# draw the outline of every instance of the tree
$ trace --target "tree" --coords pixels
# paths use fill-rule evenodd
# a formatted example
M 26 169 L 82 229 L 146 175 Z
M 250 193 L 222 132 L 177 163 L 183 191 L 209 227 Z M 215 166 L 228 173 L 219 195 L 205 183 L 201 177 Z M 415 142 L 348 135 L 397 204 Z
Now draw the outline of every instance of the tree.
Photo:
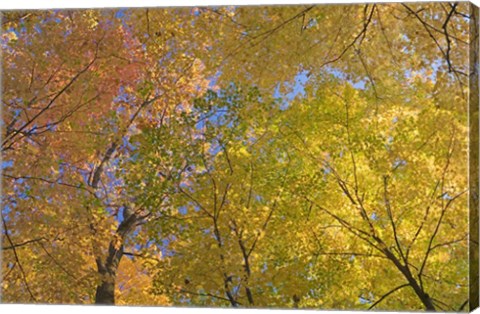
M 147 303 L 225 306 L 390 309 L 463 310 L 468 302 L 468 255 L 467 210 L 468 184 L 466 178 L 468 154 L 467 102 L 469 63 L 467 49 L 470 36 L 472 7 L 463 3 L 337 5 L 333 6 L 245 7 L 210 7 L 206 8 L 13 12 L 5 13 L 3 39 L 5 124 L 2 145 L 5 192 L 2 197 L 4 300 L 8 302 L 127 304 Z M 45 291 L 44 281 L 56 283 Z
M 188 152 L 182 149 L 184 166 L 175 188 L 168 193 L 172 209 L 179 208 L 177 227 L 181 233 L 170 237 L 166 249 L 169 257 L 153 267 L 161 270 L 156 292 L 178 295 L 178 301 L 205 304 L 256 306 L 287 305 L 341 307 L 365 306 L 374 307 L 392 292 L 409 286 L 412 290 L 391 305 L 430 310 L 459 308 L 465 300 L 468 268 L 466 238 L 466 200 L 467 183 L 464 176 L 466 152 L 466 112 L 458 113 L 459 121 L 451 120 L 451 111 L 438 109 L 433 103 L 420 106 L 414 101 L 407 107 L 401 98 L 398 104 L 372 102 L 346 84 L 334 79 L 322 84 L 310 100 L 298 100 L 283 112 L 276 101 L 270 102 L 253 91 L 244 96 L 237 91 L 224 97 L 213 94 L 194 107 L 196 119 L 186 123 L 188 132 L 202 124 L 201 131 L 192 133 Z M 157 146 L 163 136 L 154 130 L 147 132 L 140 159 L 134 161 L 139 169 L 147 169 L 147 163 L 156 174 L 159 170 L 157 155 L 164 151 L 172 151 L 172 157 L 181 155 L 171 147 Z M 359 289 L 341 299 L 332 283 L 350 285 L 353 273 Z M 146 185 L 153 191 L 160 191 L 155 175 L 147 174 L 131 186 Z M 336 269 L 333 280 L 325 281 L 331 269 Z M 269 297 L 263 295 L 270 289 L 276 292 Z
M 114 278 L 123 250 L 123 243 L 143 217 L 137 213 L 128 220 L 119 220 L 118 210 L 129 197 L 122 194 L 119 182 L 115 183 L 115 168 L 112 164 L 128 151 L 128 140 L 136 124 L 160 124 L 182 105 L 188 109 L 183 97 L 191 98 L 200 93 L 206 83 L 199 60 L 187 55 L 188 42 L 185 38 L 162 45 L 155 39 L 141 43 L 138 36 L 128 24 L 128 20 L 114 11 L 58 11 L 41 14 L 27 13 L 11 20 L 7 17 L 8 42 L 4 44 L 6 76 L 4 82 L 7 124 L 3 144 L 4 160 L 14 168 L 3 175 L 6 180 L 4 231 L 14 256 L 14 263 L 6 263 L 8 270 L 17 265 L 21 271 L 18 278 L 29 293 L 25 301 L 64 302 L 88 302 L 93 299 L 101 303 L 113 303 Z M 91 288 L 76 293 L 68 292 L 68 299 L 59 299 L 54 296 L 36 297 L 28 282 L 34 280 L 40 288 L 43 279 L 28 279 L 16 248 L 18 244 L 23 242 L 49 246 L 61 251 L 67 261 L 59 263 L 64 273 L 73 273 L 76 261 L 89 268 L 69 277 L 89 277 L 88 287 L 92 285 L 91 260 L 82 261 L 83 252 L 91 252 L 96 263 L 100 281 L 95 298 L 91 293 Z M 164 18 L 179 19 L 177 15 L 164 11 L 151 17 L 152 20 Z M 169 55 L 169 50 L 182 51 L 177 58 L 167 57 L 164 63 L 158 63 L 158 57 Z M 41 264 L 57 260 L 45 252 L 39 252 Z M 59 248 L 59 235 L 76 230 L 68 235 L 69 240 Z M 25 226 L 27 230 L 13 232 L 8 225 Z M 63 280 L 52 280 L 64 286 L 65 274 L 51 273 L 62 276 Z M 173 23 L 162 30 L 176 29 Z M 39 217 L 31 217 L 30 211 L 38 212 Z M 166 33 L 173 38 L 175 33 Z M 64 264 L 71 264 L 70 270 Z

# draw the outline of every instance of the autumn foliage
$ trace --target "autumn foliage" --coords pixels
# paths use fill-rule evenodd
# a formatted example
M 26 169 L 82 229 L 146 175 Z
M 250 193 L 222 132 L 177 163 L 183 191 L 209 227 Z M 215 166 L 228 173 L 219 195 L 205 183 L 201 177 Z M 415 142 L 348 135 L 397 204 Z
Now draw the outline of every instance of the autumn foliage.
M 476 74 L 469 58 L 469 43 L 473 41 L 475 10 L 467 3 L 329 5 L 22 11 L 4 12 L 2 23 L 2 203 L 2 302 L 200 306 L 465 311 L 479 302 L 469 298 L 469 168 L 469 78 Z

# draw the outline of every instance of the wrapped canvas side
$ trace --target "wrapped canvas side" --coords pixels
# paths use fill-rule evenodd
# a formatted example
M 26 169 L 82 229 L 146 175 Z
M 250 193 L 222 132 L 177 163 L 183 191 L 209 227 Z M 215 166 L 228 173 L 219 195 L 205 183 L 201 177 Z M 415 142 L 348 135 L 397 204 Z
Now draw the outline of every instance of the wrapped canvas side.
M 479 119 L 478 111 L 479 107 L 479 84 L 478 77 L 479 55 L 479 12 L 478 7 L 472 4 L 471 6 L 470 49 L 470 93 L 469 106 L 470 128 L 469 140 L 470 142 L 469 158 L 470 162 L 469 172 L 470 197 L 469 195 L 470 217 L 470 295 L 469 309 L 471 311 L 479 306 L 479 263 L 478 254 L 479 220 L 478 209 L 479 203 L 478 199 L 479 193 Z

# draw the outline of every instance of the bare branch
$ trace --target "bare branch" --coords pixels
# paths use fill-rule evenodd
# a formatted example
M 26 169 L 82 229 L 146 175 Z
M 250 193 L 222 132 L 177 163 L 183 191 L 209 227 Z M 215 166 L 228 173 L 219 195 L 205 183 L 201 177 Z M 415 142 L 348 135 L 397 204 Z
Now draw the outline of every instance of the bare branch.
M 424 270 L 428 257 L 432 250 L 432 245 L 435 238 L 439 230 L 443 220 L 445 214 L 447 210 L 454 201 L 461 196 L 467 192 L 469 190 L 466 190 L 459 193 L 449 200 L 442 210 L 434 231 L 430 238 L 427 250 L 418 274 L 420 276 L 421 276 Z
M 398 238 L 397 228 L 394 220 L 391 208 L 391 206 L 388 194 L 388 177 L 384 175 L 384 200 L 385 206 L 387 213 L 392 229 L 396 245 L 402 259 L 407 266 L 408 264 L 406 257 L 403 252 L 403 250 Z
M 88 71 L 93 64 L 94 64 L 97 59 L 100 41 L 97 43 L 94 57 L 89 63 L 73 76 L 67 84 L 55 94 L 55 95 L 48 103 L 45 107 L 44 107 L 28 121 L 24 124 L 17 130 L 13 132 L 10 136 L 5 139 L 2 144 L 2 148 L 5 148 L 7 143 L 15 138 L 19 134 L 35 121 L 41 116 L 49 109 L 50 109 L 57 99 L 67 91 L 77 80 L 81 76 Z
M 28 293 L 29 294 L 31 299 L 35 302 L 37 301 L 31 290 L 27 280 L 27 277 L 16 250 L 15 245 L 12 240 L 9 234 L 9 232 L 3 213 L 0 212 L 1 218 L 2 218 L 4 233 L 7 239 L 7 240 L 12 248 L 15 259 L 20 271 L 22 276 L 22 280 Z
M 225 298 L 220 296 L 209 293 L 201 293 L 189 291 L 184 289 L 180 289 L 181 294 L 182 293 L 186 293 L 191 295 L 202 296 L 206 296 L 229 302 L 231 302 L 232 301 L 228 298 Z M 240 305 L 242 304 L 237 301 L 236 300 L 236 304 Z
M 373 15 L 374 12 L 376 8 L 376 5 L 373 5 L 372 9 L 368 17 L 368 18 L 364 24 L 362 29 L 357 35 L 352 42 L 348 44 L 338 56 L 321 64 L 319 68 L 322 68 L 327 65 L 335 62 L 341 59 L 348 51 L 350 49 L 356 44 L 358 40 L 363 41 L 364 38 L 366 34 L 368 27 L 371 22 Z
M 38 177 L 28 176 L 14 176 L 3 173 L 2 175 L 5 177 L 15 180 L 36 180 L 51 184 L 55 184 L 86 191 L 92 194 L 93 192 L 88 189 L 89 188 L 84 187 L 81 183 L 77 185 L 72 184 L 59 181 L 63 179 L 62 178 L 58 178 L 55 180 Z
M 407 283 L 396 287 L 385 294 L 378 300 L 373 304 L 370 306 L 368 310 L 370 310 L 372 309 L 382 301 L 390 295 L 399 290 L 402 288 L 406 287 L 411 285 Z

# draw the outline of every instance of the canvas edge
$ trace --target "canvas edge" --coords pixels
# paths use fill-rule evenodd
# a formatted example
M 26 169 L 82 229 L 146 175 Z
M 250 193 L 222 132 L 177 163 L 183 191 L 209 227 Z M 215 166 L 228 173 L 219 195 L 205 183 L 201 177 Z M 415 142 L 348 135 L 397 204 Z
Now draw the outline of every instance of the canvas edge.
M 470 51 L 469 55 L 470 59 L 469 98 L 469 191 L 469 273 L 469 311 L 472 311 L 479 306 L 479 244 L 478 240 L 479 236 L 479 212 L 478 208 L 479 204 L 479 111 L 479 79 L 478 81 L 479 69 L 479 8 L 474 4 L 470 2 Z

